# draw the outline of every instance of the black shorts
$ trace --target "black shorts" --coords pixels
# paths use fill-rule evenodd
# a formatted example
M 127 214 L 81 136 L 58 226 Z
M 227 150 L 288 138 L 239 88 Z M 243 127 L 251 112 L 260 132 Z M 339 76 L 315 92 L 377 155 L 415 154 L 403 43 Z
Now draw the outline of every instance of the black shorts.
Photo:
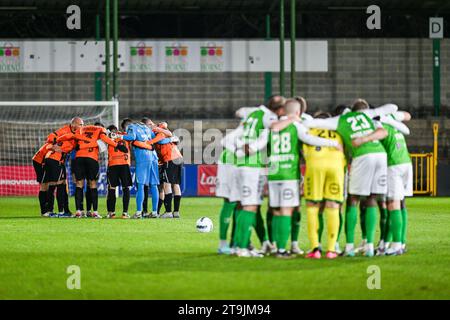
M 164 164 L 160 165 L 158 165 L 159 179 L 161 184 L 161 186 L 163 182 L 167 182 L 165 181 L 164 168 Z
M 44 162 L 44 172 L 42 180 L 43 183 L 46 183 L 57 182 L 61 180 L 65 180 L 66 178 L 66 172 L 64 164 L 62 164 L 58 161 L 53 159 L 46 158 Z
M 33 167 L 35 171 L 36 175 L 36 180 L 38 183 L 42 183 L 42 181 L 44 173 L 44 166 L 35 161 L 33 161 Z
M 121 188 L 133 186 L 132 185 L 132 178 L 129 165 L 117 165 L 113 166 L 109 166 L 107 172 L 108 184 L 110 187 L 114 187 L 114 188 L 120 185 L 123 187 Z
M 99 172 L 99 165 L 98 161 L 88 157 L 78 157 L 80 158 L 76 158 L 73 169 L 74 174 L 77 181 L 86 179 L 87 180 L 98 180 Z
M 182 173 L 183 163 L 180 161 L 175 160 L 176 164 L 174 161 L 169 161 L 163 164 L 164 168 L 164 177 L 163 181 L 167 183 L 174 184 L 179 184 L 181 183 Z

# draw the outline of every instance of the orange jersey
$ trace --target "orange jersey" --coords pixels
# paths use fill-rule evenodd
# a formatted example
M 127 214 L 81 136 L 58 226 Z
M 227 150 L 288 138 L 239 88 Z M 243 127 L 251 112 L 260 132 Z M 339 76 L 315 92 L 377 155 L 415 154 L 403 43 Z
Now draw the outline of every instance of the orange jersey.
M 163 163 L 164 162 L 172 161 L 176 159 L 182 158 L 182 157 L 181 153 L 175 143 L 169 143 L 167 144 L 160 144 L 155 146 L 157 146 L 156 150 L 157 150 L 159 161 L 160 159 Z
M 53 145 L 49 143 L 45 143 L 36 153 L 33 157 L 32 160 L 40 164 L 43 164 L 45 158 L 47 153 L 51 150 L 47 149 Z
M 71 129 L 71 127 L 69 124 L 55 131 L 48 135 L 47 140 L 48 143 L 56 143 L 56 140 L 60 137 L 67 134 L 73 133 Z
M 108 145 L 108 167 L 120 165 L 131 165 L 131 160 L 130 147 L 129 142 L 125 141 L 121 139 L 117 138 L 117 139 L 113 140 L 118 143 L 121 141 L 123 141 L 129 152 L 125 153 L 124 153 L 118 150 L 113 146 L 112 145 Z
M 56 144 L 61 148 L 61 152 L 59 152 L 52 150 L 46 154 L 45 158 L 51 159 L 61 162 L 59 163 L 64 163 L 66 158 L 66 155 L 72 151 L 76 146 L 76 142 L 73 140 L 69 140 L 67 141 L 63 141 Z
M 78 145 L 77 151 L 75 157 L 77 158 L 82 157 L 86 157 L 91 158 L 96 161 L 98 161 L 99 152 L 99 148 L 97 142 L 99 139 L 103 141 L 107 144 L 116 147 L 117 143 L 107 137 L 105 128 L 97 126 L 86 126 L 81 128 L 74 134 L 67 134 L 57 139 L 58 142 L 66 140 L 75 140 Z

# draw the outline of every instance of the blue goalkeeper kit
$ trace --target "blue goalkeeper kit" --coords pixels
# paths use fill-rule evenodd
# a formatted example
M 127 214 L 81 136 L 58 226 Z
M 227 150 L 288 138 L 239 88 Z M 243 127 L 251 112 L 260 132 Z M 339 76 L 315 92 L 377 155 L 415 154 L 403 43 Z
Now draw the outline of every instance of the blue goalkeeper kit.
M 133 147 L 133 151 L 136 165 L 135 176 L 137 187 L 136 203 L 138 212 L 142 211 L 144 196 L 144 185 L 149 185 L 152 196 L 152 210 L 153 212 L 157 211 L 157 207 L 159 198 L 159 194 L 157 186 L 159 185 L 158 160 L 157 155 L 155 151 L 137 147 Z M 127 129 L 127 135 L 123 135 L 123 139 L 129 141 L 135 141 L 146 142 L 152 140 L 155 136 L 154 132 L 144 124 L 136 123 L 134 124 L 130 124 Z M 165 144 L 170 142 L 170 139 L 166 138 L 158 142 L 160 144 Z

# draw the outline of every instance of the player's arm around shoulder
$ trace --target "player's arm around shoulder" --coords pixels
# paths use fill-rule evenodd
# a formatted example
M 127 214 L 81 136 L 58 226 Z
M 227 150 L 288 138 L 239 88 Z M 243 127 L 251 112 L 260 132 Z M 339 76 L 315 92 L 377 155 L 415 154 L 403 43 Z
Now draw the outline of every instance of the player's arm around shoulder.
M 156 126 L 156 127 L 153 128 L 153 130 L 156 135 L 161 134 L 165 137 L 172 137 L 173 135 L 173 134 L 170 130 Z
M 293 123 L 296 127 L 297 131 L 298 139 L 307 144 L 315 146 L 326 147 L 333 147 L 340 151 L 343 151 L 343 146 L 340 144 L 335 140 L 323 138 L 316 136 L 312 135 L 308 132 L 308 128 L 306 127 L 302 124 L 298 122 Z
M 302 124 L 307 128 L 318 128 L 336 131 L 338 127 L 339 121 L 340 116 L 330 118 L 322 119 L 315 118 L 310 120 L 302 121 Z
M 284 118 L 277 121 L 273 121 L 270 125 L 270 129 L 274 132 L 278 132 L 283 130 L 291 124 L 296 122 L 300 122 L 302 120 L 296 115 L 291 115 L 289 116 Z
M 398 109 L 398 106 L 394 104 L 390 103 L 386 104 L 374 109 L 369 109 L 363 110 L 361 111 L 370 117 L 370 118 L 374 118 L 380 116 L 382 116 L 395 113 Z
M 382 117 L 380 120 L 382 123 L 387 124 L 391 126 L 400 132 L 405 135 L 409 135 L 410 133 L 410 129 L 403 123 L 402 122 L 395 119 L 393 117 L 385 116 L 386 117 Z
M 378 140 L 382 140 L 387 137 L 388 133 L 387 131 L 382 125 L 379 121 L 374 121 L 375 126 L 376 130 L 369 134 L 365 136 L 354 138 L 352 141 L 352 146 L 356 148 L 366 143 Z

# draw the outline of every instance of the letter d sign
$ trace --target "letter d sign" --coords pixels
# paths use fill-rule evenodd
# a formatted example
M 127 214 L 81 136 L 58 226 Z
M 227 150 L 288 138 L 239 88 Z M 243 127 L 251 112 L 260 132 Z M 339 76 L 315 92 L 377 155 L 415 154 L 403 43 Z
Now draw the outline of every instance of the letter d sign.
M 444 35 L 443 33 L 444 27 L 444 23 L 443 18 L 438 18 L 434 17 L 429 19 L 429 37 L 432 38 L 438 39 L 442 39 Z

